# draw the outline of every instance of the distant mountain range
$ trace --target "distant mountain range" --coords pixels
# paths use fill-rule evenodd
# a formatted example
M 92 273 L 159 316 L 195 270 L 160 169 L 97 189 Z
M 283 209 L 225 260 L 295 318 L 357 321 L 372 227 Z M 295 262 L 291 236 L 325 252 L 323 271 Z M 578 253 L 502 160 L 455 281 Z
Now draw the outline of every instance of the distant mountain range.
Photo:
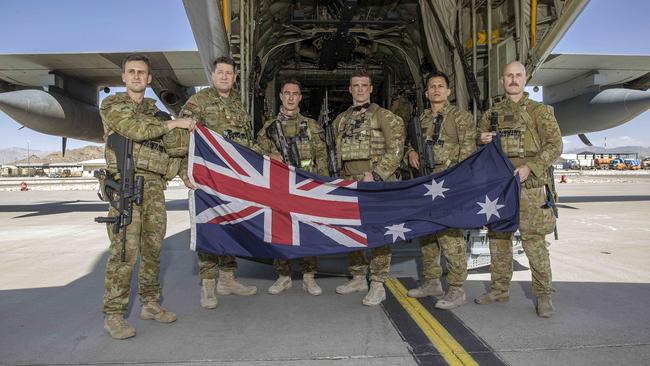
M 12 147 L 8 148 L 0 149 L 0 164 L 9 164 L 13 162 L 18 160 L 27 158 L 28 151 L 26 148 L 16 147 Z M 29 149 L 29 154 L 38 158 L 43 157 L 53 152 L 54 151 L 49 151 Z
M 573 149 L 563 153 L 575 154 L 587 151 L 597 153 L 638 153 L 640 158 L 650 156 L 650 147 L 634 146 L 623 146 L 612 148 L 606 148 L 599 146 L 584 146 L 584 147 Z
M 19 150 L 19 148 L 3 149 L 0 150 L 0 161 L 5 161 L 5 164 L 12 164 L 12 165 L 29 162 L 32 163 L 51 163 L 74 162 L 79 162 L 94 159 L 104 158 L 104 146 L 89 145 L 81 148 L 67 150 L 64 158 L 60 152 L 36 151 L 30 149 L 30 159 L 26 157 L 27 153 L 26 149 Z M 9 159 L 14 149 L 18 149 L 17 154 L 18 152 L 17 158 Z M 1 155 L 7 150 L 7 160 L 1 160 L 6 155 Z

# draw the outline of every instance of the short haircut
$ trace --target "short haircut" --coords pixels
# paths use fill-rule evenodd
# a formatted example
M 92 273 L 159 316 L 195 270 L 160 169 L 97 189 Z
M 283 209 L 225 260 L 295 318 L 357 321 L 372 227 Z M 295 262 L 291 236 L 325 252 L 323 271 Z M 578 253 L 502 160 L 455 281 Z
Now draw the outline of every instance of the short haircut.
M 357 77 L 365 77 L 369 79 L 370 84 L 372 84 L 372 77 L 369 72 L 365 69 L 357 69 L 353 71 L 350 78 L 350 84 L 352 84 L 352 78 Z
M 127 62 L 136 61 L 140 61 L 144 62 L 147 66 L 148 71 L 150 74 L 151 70 L 150 61 L 148 57 L 142 54 L 129 54 L 123 59 L 121 67 L 123 72 L 127 71 L 126 70 L 126 66 Z
M 216 69 L 217 65 L 221 63 L 231 65 L 233 68 L 233 70 L 236 69 L 235 63 L 234 59 L 229 56 L 220 56 L 215 59 L 212 64 L 212 71 L 213 73 Z
M 446 74 L 440 71 L 432 71 L 431 73 L 427 75 L 426 80 L 425 87 L 428 88 L 428 84 L 431 79 L 436 77 L 440 77 L 444 79 L 446 83 L 447 88 L 451 87 L 450 86 L 450 83 L 449 78 Z
M 280 92 L 282 92 L 284 88 L 287 84 L 297 85 L 300 91 L 302 92 L 302 86 L 300 82 L 298 80 L 294 79 L 286 79 L 282 81 L 280 89 Z

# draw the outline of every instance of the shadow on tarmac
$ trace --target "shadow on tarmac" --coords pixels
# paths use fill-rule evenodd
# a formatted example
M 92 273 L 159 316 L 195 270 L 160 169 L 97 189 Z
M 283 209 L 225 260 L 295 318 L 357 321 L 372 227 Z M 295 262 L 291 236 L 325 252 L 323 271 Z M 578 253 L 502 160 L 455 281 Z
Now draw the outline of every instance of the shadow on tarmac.
M 619 195 L 615 196 L 559 196 L 559 203 L 583 203 L 606 202 L 620 202 L 643 201 L 650 201 L 650 195 Z
M 25 218 L 48 215 L 60 214 L 74 212 L 93 212 L 104 213 L 108 211 L 108 203 L 99 201 L 77 200 L 72 201 L 62 201 L 30 204 L 28 205 L 23 204 L 15 205 L 0 205 L 0 212 L 29 212 L 26 214 L 14 217 L 11 219 Z M 168 211 L 188 211 L 188 205 L 187 199 L 177 199 L 175 200 L 167 200 L 166 205 Z

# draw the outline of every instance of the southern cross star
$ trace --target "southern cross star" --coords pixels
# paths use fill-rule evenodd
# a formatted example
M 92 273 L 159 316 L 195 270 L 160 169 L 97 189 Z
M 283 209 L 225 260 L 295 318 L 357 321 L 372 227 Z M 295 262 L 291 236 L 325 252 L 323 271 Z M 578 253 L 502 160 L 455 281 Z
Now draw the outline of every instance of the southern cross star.
M 425 184 L 425 186 L 428 190 L 428 192 L 424 194 L 426 195 L 431 195 L 432 197 L 432 202 L 436 197 L 440 196 L 444 198 L 445 198 L 444 193 L 445 192 L 449 190 L 448 188 L 443 188 L 444 180 L 440 181 L 439 183 L 434 180 L 436 179 L 432 179 L 432 184 L 428 185 L 429 184 Z
M 500 219 L 500 215 L 498 211 L 501 208 L 505 206 L 497 203 L 498 197 L 493 201 L 490 200 L 486 194 L 485 202 L 481 203 L 480 201 L 476 203 L 483 208 L 476 214 L 485 214 L 488 222 L 493 214 L 495 216 Z
M 392 235 L 392 239 L 393 243 L 395 243 L 397 239 L 401 238 L 402 240 L 406 240 L 405 235 L 406 232 L 409 232 L 413 230 L 404 227 L 404 223 L 401 224 L 398 224 L 390 226 L 384 227 L 388 230 L 387 231 L 384 235 Z

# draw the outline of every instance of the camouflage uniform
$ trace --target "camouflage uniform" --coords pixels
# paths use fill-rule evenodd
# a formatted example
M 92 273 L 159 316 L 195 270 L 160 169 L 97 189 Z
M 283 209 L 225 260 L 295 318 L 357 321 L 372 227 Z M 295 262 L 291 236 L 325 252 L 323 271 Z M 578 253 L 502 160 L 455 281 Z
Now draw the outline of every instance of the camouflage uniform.
M 525 92 L 523 98 L 516 103 L 507 99 L 496 105 L 484 114 L 479 125 L 479 132 L 491 132 L 490 116 L 493 111 L 498 113 L 497 131 L 501 134 L 501 146 L 515 167 L 519 167 L 525 164 L 530 168 L 531 172 L 528 178 L 522 185 L 520 200 L 520 224 L 519 228 L 522 238 L 523 246 L 531 267 L 533 292 L 537 295 L 547 295 L 555 291 L 551 286 L 552 277 L 549 254 L 545 241 L 545 236 L 553 231 L 556 222 L 551 208 L 542 208 L 545 203 L 545 185 L 551 178 L 547 172 L 548 167 L 560 156 L 562 149 L 561 133 L 551 107 L 529 99 Z M 512 259 L 513 261 L 511 234 L 490 233 L 490 249 L 492 260 L 491 268 L 492 290 L 508 291 L 512 274 Z
M 281 115 L 282 121 L 283 131 L 287 139 L 295 139 L 299 154 L 301 169 L 314 173 L 327 176 L 329 175 L 327 165 L 328 160 L 327 147 L 324 138 L 324 132 L 315 120 L 305 117 L 298 113 L 297 115 L 290 117 Z M 265 124 L 258 134 L 257 141 L 260 148 L 265 154 L 276 153 L 281 153 L 280 149 L 275 143 L 275 135 L 268 136 L 274 129 L 273 123 L 276 119 L 270 119 Z M 291 261 L 283 259 L 275 259 L 274 267 L 280 276 L 291 276 Z M 306 257 L 299 260 L 303 273 L 315 273 L 317 266 L 317 257 Z
M 399 95 L 392 103 L 390 109 L 394 114 L 398 116 L 402 119 L 406 126 L 409 122 L 413 113 L 413 103 L 404 95 Z
M 374 172 L 384 181 L 396 181 L 395 173 L 402 158 L 405 135 L 404 123 L 401 118 L 391 112 L 373 103 L 363 113 L 357 112 L 351 107 L 336 118 L 333 122 L 333 126 L 337 144 L 337 155 L 341 169 L 342 178 L 359 181 L 363 180 L 364 172 Z M 372 260 L 370 264 L 370 280 L 384 283 L 388 277 L 390 270 L 390 261 L 391 253 L 389 245 L 372 249 Z M 354 276 L 365 276 L 368 268 L 368 262 L 363 251 L 349 253 L 350 273 Z
M 438 173 L 463 160 L 476 150 L 475 125 L 471 114 L 451 105 L 447 101 L 439 112 L 442 117 L 442 124 L 437 141 L 433 147 L 434 163 L 434 173 Z M 462 230 L 458 229 L 447 229 L 420 239 L 423 263 L 424 280 L 435 280 L 441 277 L 442 271 L 439 258 L 441 249 L 446 259 L 449 272 L 447 276 L 449 286 L 462 286 L 467 276 L 466 245 Z M 430 109 L 426 109 L 420 117 L 424 137 L 428 140 L 432 139 L 434 132 L 434 125 L 435 117 Z M 413 147 L 409 147 L 408 152 L 415 151 Z
M 208 128 L 229 138 L 247 147 L 254 148 L 253 135 L 251 121 L 240 100 L 240 95 L 232 89 L 227 98 L 220 96 L 215 88 L 209 87 L 202 90 L 190 97 L 180 112 L 180 116 L 192 118 L 198 123 L 202 123 Z M 217 255 L 209 253 L 198 252 L 200 279 L 215 279 L 217 268 L 226 272 L 234 272 L 237 267 L 236 257 L 228 255 Z M 188 160 L 185 156 L 181 165 L 180 174 L 186 175 Z
M 125 93 L 118 93 L 104 99 L 101 105 L 100 113 L 104 126 L 104 141 L 114 132 L 134 141 L 133 148 L 137 176 L 144 176 L 143 200 L 141 205 L 134 204 L 132 221 L 126 230 L 126 262 L 121 261 L 121 234 L 114 236 L 112 224 L 106 225 L 110 241 L 110 251 L 105 274 L 105 289 L 103 303 L 103 313 L 107 315 L 116 314 L 124 315 L 128 307 L 132 272 L 139 253 L 141 259 L 138 280 L 139 296 L 141 303 L 158 302 L 161 296 L 161 291 L 159 278 L 160 266 L 159 256 L 166 229 L 166 213 L 164 191 L 166 187 L 165 175 L 175 176 L 178 169 L 178 160 L 170 159 L 162 147 L 162 138 L 168 131 L 164 122 L 153 116 L 158 110 L 153 99 L 146 98 L 140 103 L 135 102 Z M 105 148 L 105 155 L 109 173 L 115 175 L 117 171 L 116 155 L 111 149 Z M 111 207 L 108 214 L 111 218 L 117 215 L 117 210 Z

